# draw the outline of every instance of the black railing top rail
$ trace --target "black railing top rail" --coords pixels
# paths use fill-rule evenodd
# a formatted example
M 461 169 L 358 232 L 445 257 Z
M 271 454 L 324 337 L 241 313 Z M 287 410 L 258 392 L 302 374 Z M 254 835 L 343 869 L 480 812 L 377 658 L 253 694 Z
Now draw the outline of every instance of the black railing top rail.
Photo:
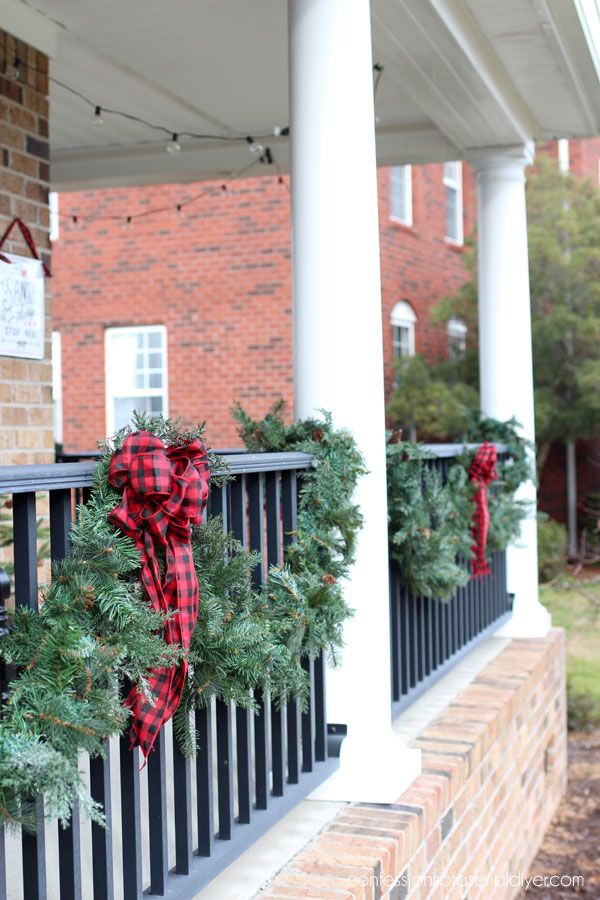
M 20 493 L 61 489 L 92 487 L 93 483 L 93 473 L 97 464 L 95 460 L 80 462 L 68 462 L 0 467 L 0 493 Z M 312 464 L 312 458 L 309 454 L 297 452 L 284 452 L 280 453 L 238 453 L 221 455 L 227 465 L 224 469 L 213 472 L 213 475 L 237 475 L 263 472 L 308 469 Z
M 474 450 L 481 446 L 482 441 L 475 443 L 427 443 L 422 445 L 425 449 L 440 458 L 447 458 L 459 456 L 466 450 Z M 507 449 L 507 445 L 500 443 L 494 442 L 498 453 L 504 453 Z

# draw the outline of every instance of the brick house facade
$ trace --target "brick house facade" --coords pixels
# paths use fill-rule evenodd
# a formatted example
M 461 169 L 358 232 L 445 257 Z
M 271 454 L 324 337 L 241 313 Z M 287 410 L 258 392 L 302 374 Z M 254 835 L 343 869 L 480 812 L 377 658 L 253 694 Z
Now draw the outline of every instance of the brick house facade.
M 42 257 L 49 263 L 49 226 L 48 60 L 45 55 L 0 30 L 0 86 L 0 235 L 15 217 L 21 217 L 27 225 Z M 45 291 L 46 340 L 43 360 L 24 359 L 0 356 L 0 465 L 15 465 L 53 461 L 54 455 L 50 349 L 50 281 L 46 278 Z M 30 256 L 29 251 L 19 232 L 14 229 L 2 250 L 22 256 Z M 14 79 L 6 77 L 8 64 L 16 57 L 26 63 Z
M 262 414 L 273 400 L 281 396 L 292 406 L 292 331 L 289 192 L 286 180 L 267 175 L 204 191 L 201 185 L 167 185 L 61 194 L 59 239 L 54 242 L 54 327 L 61 335 L 63 444 L 66 451 L 90 450 L 111 428 L 111 416 L 107 417 L 107 385 L 106 330 L 131 326 L 166 326 L 169 414 L 206 420 L 212 446 L 235 446 L 240 444 L 228 410 L 237 398 L 254 414 Z M 434 302 L 454 292 L 466 278 L 463 242 L 447 240 L 447 202 L 444 164 L 414 165 L 408 173 L 412 209 L 408 224 L 394 214 L 393 169 L 378 170 L 385 384 L 388 397 L 392 387 L 394 352 L 392 314 L 400 300 L 409 304 L 414 316 L 414 349 L 430 360 L 446 356 L 448 344 L 446 329 L 431 325 L 429 314 Z M 549 457 L 540 493 L 541 506 L 560 519 L 566 518 L 563 463 L 559 446 Z M 571 171 L 598 179 L 600 138 L 568 144 Z M 476 223 L 475 178 L 468 164 L 462 164 L 462 234 L 473 235 Z M 598 487 L 599 470 L 587 462 L 593 447 L 579 446 L 581 499 Z M 201 192 L 200 199 L 177 210 L 176 205 Z M 542 150 L 556 156 L 556 142 Z M 139 215 L 167 207 L 161 214 Z
M 66 450 L 92 449 L 106 432 L 105 381 L 105 328 L 134 325 L 166 324 L 168 349 L 168 413 L 207 421 L 209 440 L 216 446 L 232 446 L 240 442 L 227 410 L 237 398 L 258 415 L 279 395 L 292 404 L 292 334 L 289 191 L 275 176 L 236 182 L 223 191 L 219 188 L 191 206 L 126 222 L 126 218 L 155 207 L 173 206 L 198 190 L 179 185 L 121 189 L 64 194 L 60 198 L 60 236 L 54 245 L 55 277 L 54 327 L 62 335 L 63 443 Z M 443 164 L 412 167 L 412 225 L 405 225 L 390 216 L 390 169 L 379 171 L 383 330 L 387 390 L 391 387 L 393 359 L 391 313 L 397 301 L 407 301 L 416 314 L 416 350 L 431 358 L 445 354 L 447 339 L 444 331 L 428 325 L 428 310 L 434 301 L 457 288 L 464 279 L 462 247 L 445 240 Z M 474 178 L 466 165 L 463 181 L 465 235 L 473 230 L 475 222 Z M 119 222 L 101 218 L 110 215 L 122 218 Z

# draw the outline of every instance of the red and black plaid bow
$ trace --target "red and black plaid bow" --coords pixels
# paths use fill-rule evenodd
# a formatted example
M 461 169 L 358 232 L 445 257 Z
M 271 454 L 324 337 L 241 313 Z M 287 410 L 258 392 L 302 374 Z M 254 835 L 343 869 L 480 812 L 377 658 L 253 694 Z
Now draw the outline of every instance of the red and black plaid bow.
M 200 524 L 208 495 L 210 474 L 206 450 L 198 441 L 166 449 L 162 442 L 149 432 L 141 431 L 127 437 L 122 448 L 114 453 L 109 469 L 108 480 L 113 486 L 124 489 L 121 501 L 109 515 L 109 520 L 135 541 L 141 556 L 141 578 L 148 598 L 154 610 L 175 613 L 165 620 L 164 639 L 167 644 L 178 644 L 188 650 L 197 619 L 199 594 L 191 546 L 191 524 Z M 154 700 L 154 706 L 133 686 L 126 701 L 133 714 L 133 734 L 145 757 L 149 753 L 161 727 L 175 712 L 179 703 L 187 672 L 185 659 L 179 667 L 153 669 L 149 676 L 149 688 Z M 157 545 L 165 547 L 166 569 L 162 578 L 155 551 Z
M 470 480 L 478 486 L 474 497 L 475 507 L 471 532 L 473 539 L 472 549 L 474 556 L 472 562 L 472 573 L 474 577 L 491 574 L 486 557 L 486 546 L 490 520 L 486 489 L 488 484 L 497 477 L 496 464 L 497 454 L 495 445 L 485 442 L 479 448 L 469 469 Z

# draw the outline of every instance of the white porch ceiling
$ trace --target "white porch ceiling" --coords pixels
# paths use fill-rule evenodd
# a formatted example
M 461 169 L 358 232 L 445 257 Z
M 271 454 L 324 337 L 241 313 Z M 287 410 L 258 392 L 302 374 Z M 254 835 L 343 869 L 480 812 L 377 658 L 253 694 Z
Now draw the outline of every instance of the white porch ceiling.
M 59 189 L 221 178 L 249 162 L 248 145 L 218 141 L 202 142 L 181 138 L 182 152 L 174 156 L 164 152 L 168 138 L 139 123 L 105 115 L 102 128 L 90 127 L 91 108 L 57 82 L 78 90 L 95 104 L 132 113 L 176 132 L 192 131 L 222 135 L 272 135 L 274 127 L 288 125 L 287 70 L 287 4 L 282 0 L 49 0 L 0 0 L 10 14 L 8 19 L 18 31 L 21 11 L 23 39 L 31 32 L 54 32 L 57 50 L 52 62 L 50 133 L 53 187 Z M 372 0 L 373 60 L 384 65 L 376 106 L 379 163 L 387 164 L 460 158 L 481 147 L 506 146 L 533 139 L 590 135 L 600 132 L 600 81 L 598 0 Z M 267 138 L 281 169 L 288 167 L 288 150 L 285 138 Z

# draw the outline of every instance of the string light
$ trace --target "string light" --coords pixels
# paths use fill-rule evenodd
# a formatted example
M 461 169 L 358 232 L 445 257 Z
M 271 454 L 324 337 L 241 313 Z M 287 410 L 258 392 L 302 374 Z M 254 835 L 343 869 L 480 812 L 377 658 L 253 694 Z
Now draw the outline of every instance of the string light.
M 134 220 L 150 217 L 171 211 L 181 212 L 183 208 L 196 203 L 201 199 L 207 196 L 212 195 L 219 191 L 224 193 L 229 191 L 228 183 L 233 181 L 245 174 L 259 163 L 268 163 L 274 165 L 278 174 L 277 183 L 282 186 L 289 192 L 289 187 L 283 178 L 280 168 L 269 148 L 265 148 L 265 152 L 261 158 L 255 158 L 248 164 L 228 177 L 228 182 L 223 182 L 218 185 L 212 183 L 206 186 L 198 193 L 172 204 L 145 210 L 137 213 L 125 214 L 92 215 L 83 217 L 77 214 L 59 212 L 59 217 L 70 220 L 74 226 L 79 223 L 107 221 L 124 222 L 128 224 L 133 224 Z
M 98 104 L 95 108 L 94 113 L 90 119 L 90 124 L 94 127 L 103 126 L 102 109 Z
M 173 132 L 171 140 L 167 145 L 166 149 L 169 154 L 175 155 L 181 152 L 181 146 L 178 140 L 178 134 L 174 133 Z
M 21 60 L 15 56 L 12 64 L 5 69 L 4 75 L 9 80 L 17 80 L 21 77 L 23 67 L 39 74 L 47 76 L 50 82 L 78 98 L 88 106 L 93 112 L 89 121 L 95 125 L 102 125 L 105 121 L 107 116 L 115 116 L 144 126 L 152 130 L 161 132 L 169 137 L 173 137 L 173 128 L 149 121 L 138 115 L 100 105 L 77 89 L 51 75 L 31 63 Z M 253 154 L 259 156 L 263 154 L 265 148 L 262 142 L 269 137 L 284 137 L 290 134 L 290 127 L 276 125 L 268 134 L 251 136 L 241 134 L 225 133 L 218 134 L 179 130 L 177 133 L 178 143 L 180 138 L 188 138 L 196 140 L 212 140 L 222 142 L 240 142 L 247 141 Z M 8 59 L 8 37 L 5 33 L 4 40 L 4 59 Z

